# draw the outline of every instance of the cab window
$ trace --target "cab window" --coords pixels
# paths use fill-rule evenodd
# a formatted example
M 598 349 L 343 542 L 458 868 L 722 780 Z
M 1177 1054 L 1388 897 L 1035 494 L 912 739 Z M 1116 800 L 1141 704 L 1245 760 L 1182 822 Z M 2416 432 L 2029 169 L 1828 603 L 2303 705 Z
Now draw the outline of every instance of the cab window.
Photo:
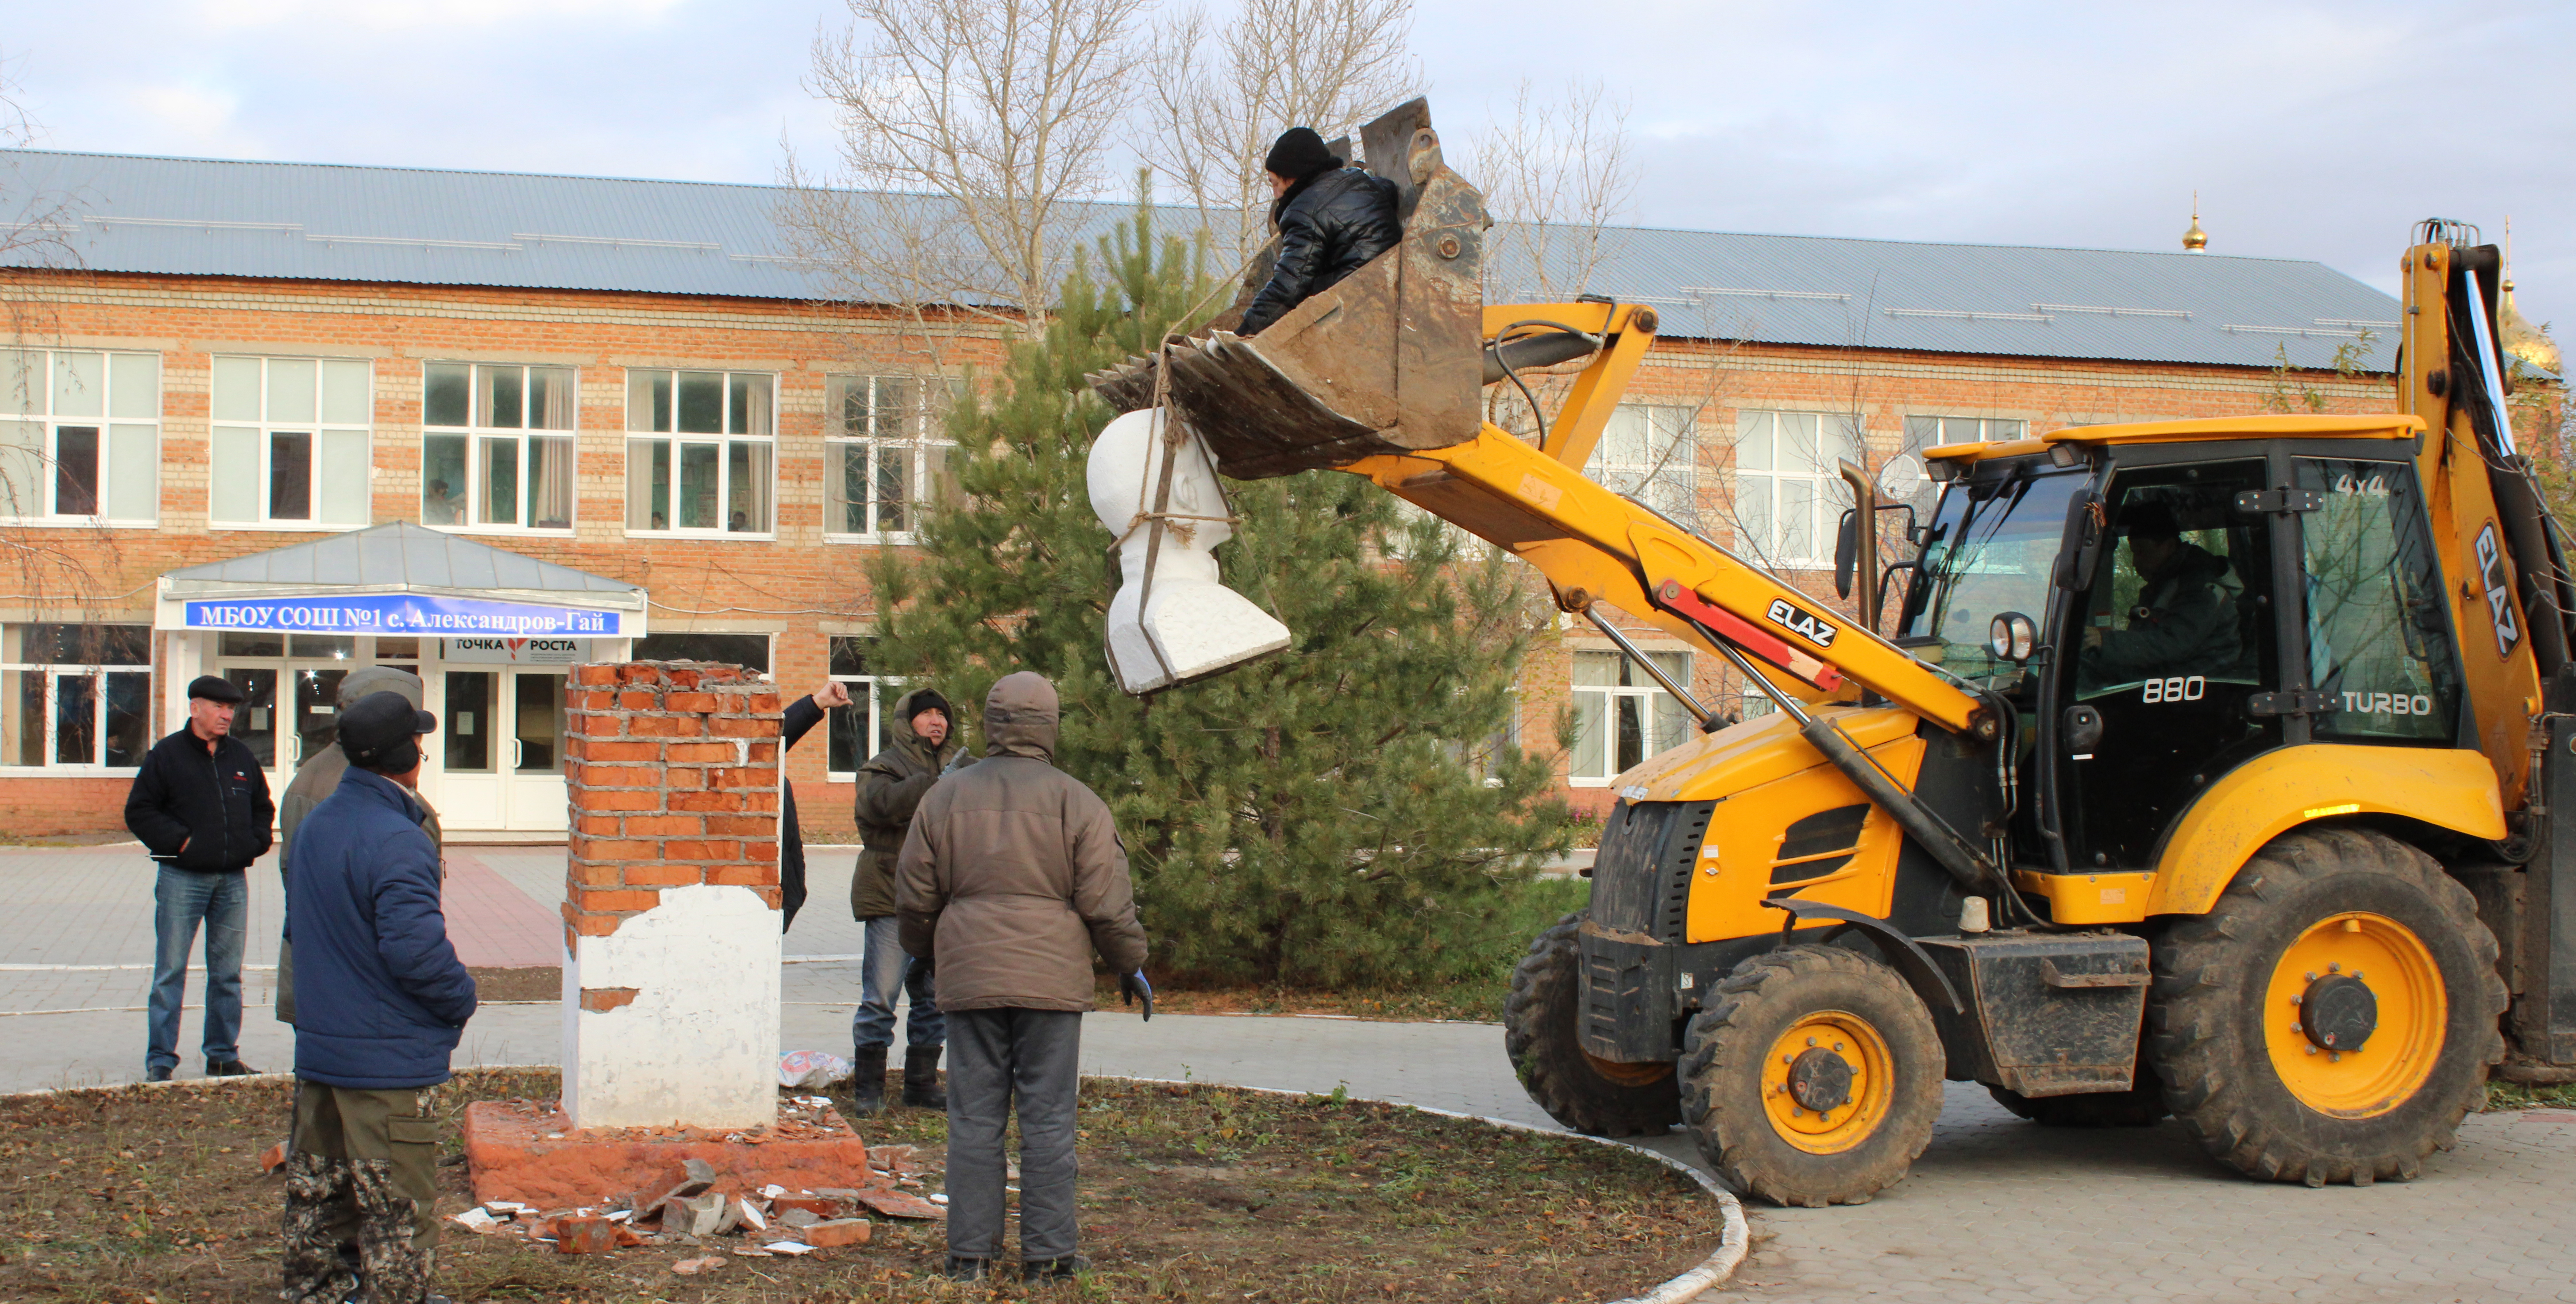
M 2301 517 L 2310 680 L 2336 708 L 2316 717 L 2315 734 L 2322 738 L 2449 744 L 2454 737 L 2460 678 L 2441 598 L 2442 591 L 2409 465 L 2347 460 L 2299 459 L 2299 487 L 2321 491 L 2323 506 Z
M 2027 462 L 2005 473 L 1952 484 L 1944 493 L 1921 558 L 1922 576 L 1910 595 L 1899 637 L 1930 641 L 1912 647 L 1914 654 L 1980 686 L 2008 690 L 2020 681 L 2021 668 L 1995 659 L 1987 646 L 1993 617 L 2011 610 L 2044 621 L 2069 500 L 2088 478 L 2083 471 L 2056 471 L 2043 463 Z

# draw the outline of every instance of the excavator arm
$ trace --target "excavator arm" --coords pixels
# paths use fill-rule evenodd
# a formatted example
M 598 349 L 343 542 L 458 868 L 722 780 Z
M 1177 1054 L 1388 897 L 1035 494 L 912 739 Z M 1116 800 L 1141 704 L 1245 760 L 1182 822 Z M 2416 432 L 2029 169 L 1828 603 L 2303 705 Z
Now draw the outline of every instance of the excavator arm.
M 1985 714 L 1979 701 L 1908 655 L 1761 568 L 1642 504 L 1588 479 L 1581 469 L 1652 338 L 1656 314 L 1645 306 L 1586 303 L 1493 305 L 1485 310 L 1487 338 L 1507 347 L 1506 328 L 1535 321 L 1603 341 L 1537 446 L 1486 423 L 1470 441 L 1449 447 L 1372 455 L 1339 466 L 1531 563 L 1549 580 L 1563 609 L 1577 613 L 1603 601 L 1714 653 L 1741 653 L 1758 662 L 1769 682 L 1805 696 L 1831 696 L 1853 684 L 1955 732 L 1977 729 Z

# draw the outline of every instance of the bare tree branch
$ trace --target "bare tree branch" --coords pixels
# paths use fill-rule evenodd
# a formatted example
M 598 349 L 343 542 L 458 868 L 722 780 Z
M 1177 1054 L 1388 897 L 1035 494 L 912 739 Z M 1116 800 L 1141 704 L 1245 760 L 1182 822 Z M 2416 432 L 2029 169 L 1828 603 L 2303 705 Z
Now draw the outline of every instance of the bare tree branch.
M 1278 133 L 1292 126 L 1310 126 L 1329 142 L 1418 91 L 1422 72 L 1408 49 L 1414 0 L 1246 0 L 1233 21 L 1217 27 L 1200 8 L 1167 23 L 1153 46 L 1146 157 L 1156 172 L 1198 208 L 1222 265 L 1245 259 L 1267 238 L 1268 191 L 1260 162 Z
M 1137 30 L 1148 0 L 846 0 L 853 22 L 844 32 L 817 35 L 807 87 L 835 107 L 841 137 L 831 169 L 816 174 L 789 153 L 781 174 L 790 194 L 780 213 L 792 247 L 840 281 L 841 298 L 911 313 L 927 350 L 964 327 L 986 333 L 997 323 L 1028 330 L 1044 313 L 1067 269 L 1081 202 L 1098 197 L 1111 136 L 1124 124 L 1147 49 Z
M 1556 302 L 1586 292 L 1600 264 L 1618 250 L 1616 225 L 1628 215 L 1641 174 L 1625 127 L 1629 105 L 1609 99 L 1603 82 L 1569 82 L 1562 100 L 1541 100 L 1526 79 L 1517 87 L 1509 118 L 1495 117 L 1466 150 L 1467 174 L 1481 186 L 1500 225 L 1486 262 L 1489 300 L 1529 295 Z M 1511 285 L 1494 282 L 1497 273 L 1529 278 Z

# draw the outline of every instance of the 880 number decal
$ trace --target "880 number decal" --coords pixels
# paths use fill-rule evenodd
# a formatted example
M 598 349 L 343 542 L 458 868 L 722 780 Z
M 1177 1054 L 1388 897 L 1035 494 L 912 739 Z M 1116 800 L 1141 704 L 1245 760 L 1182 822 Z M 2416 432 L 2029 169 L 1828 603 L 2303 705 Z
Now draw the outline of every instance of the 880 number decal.
M 2142 686 L 2142 702 L 2146 704 L 2192 701 L 2200 700 L 2205 694 L 2205 678 L 2201 676 L 2177 676 L 2160 679 L 2147 679 Z

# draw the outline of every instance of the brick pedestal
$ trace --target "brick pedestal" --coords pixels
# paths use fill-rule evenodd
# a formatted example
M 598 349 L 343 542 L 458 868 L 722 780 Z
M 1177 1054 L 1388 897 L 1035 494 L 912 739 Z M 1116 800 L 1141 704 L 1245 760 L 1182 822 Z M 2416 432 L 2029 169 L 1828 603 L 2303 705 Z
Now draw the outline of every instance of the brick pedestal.
M 679 661 L 573 667 L 566 758 L 572 821 L 565 906 L 563 1109 L 577 1128 L 651 1127 L 744 1128 L 774 1121 L 781 947 L 778 862 L 781 704 L 777 689 L 737 668 Z

